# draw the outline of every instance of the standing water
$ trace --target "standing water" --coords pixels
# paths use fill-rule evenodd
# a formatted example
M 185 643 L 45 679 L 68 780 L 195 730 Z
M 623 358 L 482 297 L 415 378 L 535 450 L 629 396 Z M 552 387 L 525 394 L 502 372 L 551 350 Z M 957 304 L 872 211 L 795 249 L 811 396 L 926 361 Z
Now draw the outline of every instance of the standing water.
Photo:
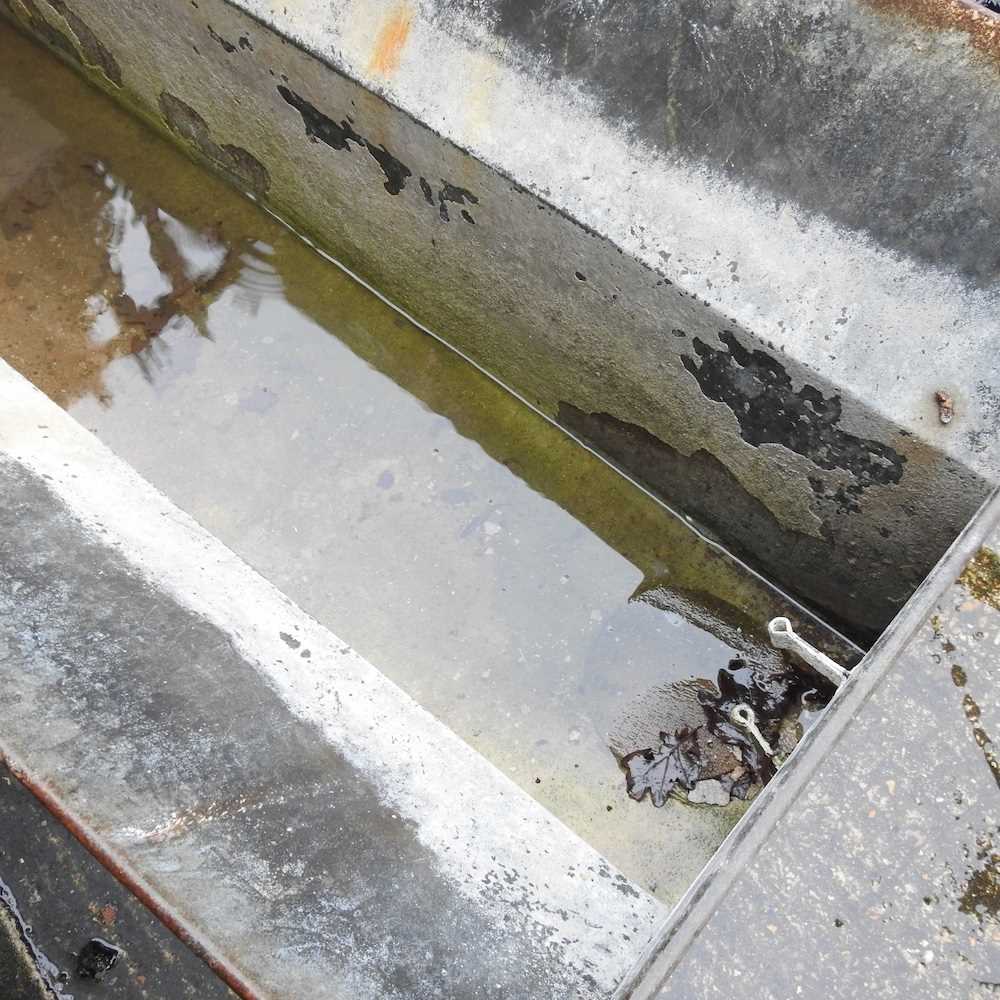
M 669 903 L 678 898 L 746 807 L 743 799 L 673 796 L 661 810 L 629 798 L 617 756 L 655 744 L 658 729 L 698 723 L 698 694 L 733 658 L 781 668 L 762 627 L 774 615 L 790 615 L 835 657 L 849 655 L 845 644 L 577 443 L 326 260 L 257 206 L 200 169 L 61 65 L 0 24 L 0 354 L 298 604 L 343 638 L 631 877 Z

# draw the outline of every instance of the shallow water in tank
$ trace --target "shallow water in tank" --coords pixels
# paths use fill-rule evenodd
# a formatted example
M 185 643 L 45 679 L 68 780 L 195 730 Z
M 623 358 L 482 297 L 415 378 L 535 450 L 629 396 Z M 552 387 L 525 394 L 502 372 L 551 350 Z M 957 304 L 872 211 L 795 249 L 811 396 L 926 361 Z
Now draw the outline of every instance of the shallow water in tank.
M 163 139 L 8 28 L 0 25 L 0 137 L 0 184 L 0 354 L 302 607 L 337 633 L 629 875 L 667 901 L 678 899 L 746 806 L 700 807 L 673 800 L 660 810 L 629 799 L 608 735 L 629 705 L 672 681 L 714 677 L 735 653 L 764 652 L 763 623 L 788 613 L 830 648 L 844 648 L 784 598 L 572 439 L 306 245 L 269 214 L 184 158 Z

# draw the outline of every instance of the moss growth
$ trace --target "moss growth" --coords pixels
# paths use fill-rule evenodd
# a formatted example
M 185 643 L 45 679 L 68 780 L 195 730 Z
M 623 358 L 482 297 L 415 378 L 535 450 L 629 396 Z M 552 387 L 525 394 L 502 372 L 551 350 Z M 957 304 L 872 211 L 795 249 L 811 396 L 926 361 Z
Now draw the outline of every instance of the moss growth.
M 979 865 L 970 875 L 959 900 L 959 908 L 961 912 L 975 916 L 981 923 L 986 916 L 1000 921 L 1000 855 L 993 847 L 991 840 L 985 839 L 979 843 L 978 857 Z
M 958 580 L 973 598 L 987 604 L 1000 611 L 1000 556 L 984 545 L 967 565 Z

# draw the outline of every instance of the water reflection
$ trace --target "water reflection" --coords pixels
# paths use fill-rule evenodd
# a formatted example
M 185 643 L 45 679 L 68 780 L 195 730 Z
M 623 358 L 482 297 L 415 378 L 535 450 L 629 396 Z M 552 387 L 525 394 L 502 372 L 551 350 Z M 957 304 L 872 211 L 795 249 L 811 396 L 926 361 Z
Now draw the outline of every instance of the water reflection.
M 38 158 L 57 164 L 59 200 L 40 207 L 0 250 L 0 274 L 32 268 L 31 283 L 0 307 L 26 321 L 0 335 L 0 351 L 142 473 L 315 617 L 341 635 L 633 877 L 672 900 L 685 888 L 733 823 L 739 811 L 669 807 L 656 813 L 630 802 L 607 738 L 616 718 L 644 689 L 687 677 L 713 678 L 735 653 L 761 649 L 761 622 L 790 610 L 774 593 L 703 542 L 617 474 L 317 256 L 266 215 L 200 171 L 55 66 L 37 76 L 30 93 L 0 62 L 0 101 L 52 132 Z M 39 348 L 35 338 L 40 313 L 44 314 L 55 339 Z

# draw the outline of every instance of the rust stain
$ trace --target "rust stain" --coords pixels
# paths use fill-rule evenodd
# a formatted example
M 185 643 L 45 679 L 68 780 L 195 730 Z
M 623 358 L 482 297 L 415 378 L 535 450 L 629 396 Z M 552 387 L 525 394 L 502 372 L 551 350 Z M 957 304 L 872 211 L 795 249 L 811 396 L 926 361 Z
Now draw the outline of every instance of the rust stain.
M 939 30 L 956 30 L 965 32 L 969 37 L 970 43 L 993 63 L 995 68 L 1000 69 L 1000 17 L 968 0 L 865 0 L 871 7 L 879 11 L 909 19 L 924 27 Z
M 391 14 L 379 32 L 369 66 L 371 72 L 384 76 L 391 76 L 399 66 L 402 51 L 408 38 L 412 22 L 413 14 L 409 5 L 404 3 L 399 5 Z

